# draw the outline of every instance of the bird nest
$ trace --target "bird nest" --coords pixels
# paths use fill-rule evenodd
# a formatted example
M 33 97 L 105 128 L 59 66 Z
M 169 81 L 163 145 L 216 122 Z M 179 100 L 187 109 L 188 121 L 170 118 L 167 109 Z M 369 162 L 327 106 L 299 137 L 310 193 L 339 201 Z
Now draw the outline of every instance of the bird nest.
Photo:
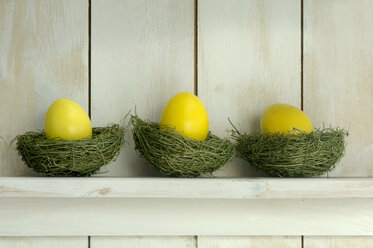
M 27 132 L 16 137 L 17 142 L 16 146 L 19 154 L 28 167 L 32 168 L 36 172 L 46 176 L 89 176 L 98 173 L 101 167 L 115 160 L 119 154 L 121 148 L 125 143 L 124 136 L 127 129 L 123 126 L 115 124 L 107 127 L 97 127 L 92 129 L 92 138 L 88 138 L 77 140 L 49 140 L 43 131 L 39 132 Z
M 234 145 L 227 139 L 222 139 L 210 133 L 205 141 L 199 141 L 189 138 L 183 136 L 171 126 L 165 126 L 160 129 L 159 123 L 145 121 L 135 116 L 131 116 L 130 123 L 132 127 L 133 136 L 135 143 L 135 148 L 141 156 L 154 166 L 156 170 L 165 175 L 172 177 L 196 177 L 202 174 L 210 174 L 224 165 L 233 157 L 235 150 Z
M 344 153 L 345 149 L 345 138 L 348 134 L 345 130 L 336 128 L 326 128 L 316 130 L 310 133 L 305 133 L 295 129 L 293 134 L 285 135 L 279 133 L 271 135 L 259 133 L 251 135 L 238 133 L 237 129 L 232 132 L 232 136 L 236 143 L 236 149 L 238 156 L 249 162 L 252 165 L 272 176 L 281 177 L 306 177 L 319 176 L 333 169 Z

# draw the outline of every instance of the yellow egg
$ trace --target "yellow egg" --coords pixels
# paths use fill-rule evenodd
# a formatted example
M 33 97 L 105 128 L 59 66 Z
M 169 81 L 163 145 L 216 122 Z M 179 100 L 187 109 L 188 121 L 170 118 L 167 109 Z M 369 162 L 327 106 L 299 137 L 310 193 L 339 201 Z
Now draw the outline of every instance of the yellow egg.
M 59 99 L 54 102 L 49 108 L 45 116 L 44 125 L 45 132 L 48 139 L 54 139 L 59 138 L 67 140 L 75 140 L 84 138 L 88 138 L 92 137 L 92 129 L 91 122 L 89 117 L 81 106 L 75 102 L 71 100 L 67 99 Z
M 285 135 L 291 134 L 289 132 L 293 131 L 294 128 L 305 132 L 309 133 L 313 131 L 313 126 L 309 118 L 304 112 L 297 108 L 291 105 L 285 104 L 274 104 L 266 108 L 261 117 L 261 129 L 263 133 L 281 133 Z
M 172 126 L 183 135 L 190 138 L 201 141 L 205 140 L 207 136 L 209 127 L 209 121 L 207 112 L 203 104 L 198 97 L 193 94 L 185 92 L 177 94 L 170 99 L 164 108 L 161 117 L 160 121 L 161 129 L 163 125 Z

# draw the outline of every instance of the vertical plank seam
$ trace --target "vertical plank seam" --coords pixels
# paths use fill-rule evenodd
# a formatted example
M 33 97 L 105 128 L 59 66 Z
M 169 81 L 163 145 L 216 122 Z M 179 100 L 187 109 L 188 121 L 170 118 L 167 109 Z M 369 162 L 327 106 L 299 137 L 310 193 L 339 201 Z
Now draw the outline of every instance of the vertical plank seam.
M 90 118 L 91 119 L 92 119 L 91 110 L 91 19 L 92 5 L 91 0 L 88 0 L 88 114 Z
M 195 248 L 198 248 L 199 246 L 198 241 L 199 243 L 199 237 L 197 234 L 195 237 Z
M 301 248 L 304 248 L 304 237 L 302 234 L 301 239 Z
M 198 0 L 194 0 L 194 93 L 197 97 L 198 95 Z
M 88 236 L 88 248 L 91 248 L 91 236 Z
M 300 1 L 301 23 L 300 27 L 301 31 L 301 109 L 303 112 L 304 108 L 304 20 L 303 1 L 305 0 L 302 0 Z
M 304 0 L 301 0 L 301 106 L 302 112 L 304 109 Z M 329 177 L 329 172 L 327 172 L 325 177 Z

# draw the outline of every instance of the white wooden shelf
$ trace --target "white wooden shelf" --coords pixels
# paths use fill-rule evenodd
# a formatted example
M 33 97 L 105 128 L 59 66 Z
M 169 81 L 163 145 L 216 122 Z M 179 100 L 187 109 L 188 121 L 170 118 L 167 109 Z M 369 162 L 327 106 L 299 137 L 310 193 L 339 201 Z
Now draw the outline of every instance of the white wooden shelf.
M 176 179 L 170 178 L 103 178 L 99 177 L 83 178 L 9 177 L 0 177 L 0 236 L 76 236 L 99 235 L 309 235 L 373 235 L 373 178 L 312 178 L 302 179 L 268 178 L 239 178 L 235 179 L 219 178 Z
M 82 178 L 58 178 L 36 177 L 0 177 L 0 197 L 45 197 L 88 198 L 93 197 L 116 198 L 182 198 L 205 199 L 303 199 L 316 198 L 320 199 L 329 198 L 373 198 L 373 179 L 367 178 L 246 178 L 240 178 L 236 179 L 228 178 L 205 178 L 185 179 L 163 178 L 104 178 L 100 177 Z

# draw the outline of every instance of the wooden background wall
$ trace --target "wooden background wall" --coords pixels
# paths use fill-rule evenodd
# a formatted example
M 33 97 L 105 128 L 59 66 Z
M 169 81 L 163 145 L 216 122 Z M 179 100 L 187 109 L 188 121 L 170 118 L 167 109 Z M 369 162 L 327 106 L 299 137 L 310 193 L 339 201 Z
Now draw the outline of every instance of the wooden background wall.
M 334 177 L 370 177 L 373 173 L 373 131 L 370 127 L 373 120 L 373 1 L 367 0 L 137 0 L 0 0 L 0 134 L 7 142 L 0 142 L 0 176 L 32 176 L 32 172 L 23 165 L 10 142 L 17 134 L 43 127 L 43 117 L 48 107 L 54 100 L 64 97 L 75 100 L 90 113 L 93 125 L 97 126 L 120 121 L 129 110 L 136 108 L 139 116 L 157 121 L 164 104 L 175 92 L 184 91 L 197 93 L 206 106 L 210 116 L 211 130 L 224 137 L 229 127 L 227 117 L 239 125 L 240 130 L 255 131 L 259 128 L 259 116 L 267 105 L 277 102 L 284 102 L 303 108 L 317 127 L 330 124 L 349 129 L 347 154 L 336 169 L 327 176 Z M 0 247 L 93 247 L 201 247 L 205 248 L 242 247 L 373 247 L 373 239 L 368 237 L 74 237 L 2 237 Z M 108 167 L 106 176 L 159 176 L 152 168 L 136 155 L 132 145 L 123 150 L 118 161 Z M 216 176 L 231 177 L 264 176 L 236 158 L 228 167 L 216 172 Z

